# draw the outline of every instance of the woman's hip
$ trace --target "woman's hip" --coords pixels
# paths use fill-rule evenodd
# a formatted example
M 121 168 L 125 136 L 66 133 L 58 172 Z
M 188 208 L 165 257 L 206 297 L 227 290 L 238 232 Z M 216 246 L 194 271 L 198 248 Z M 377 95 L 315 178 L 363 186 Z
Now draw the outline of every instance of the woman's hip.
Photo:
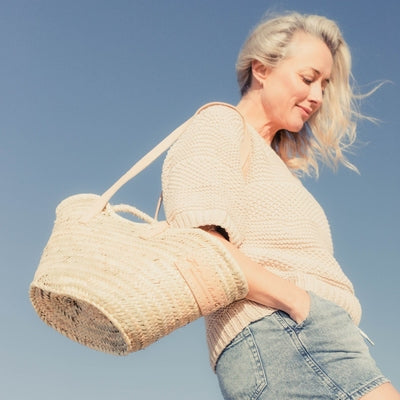
M 357 399 L 377 386 L 387 381 L 378 370 L 358 327 L 354 324 L 347 312 L 335 304 L 319 297 L 310 292 L 311 306 L 309 315 L 303 323 L 297 324 L 285 312 L 278 311 L 249 325 L 228 345 L 218 360 L 216 369 L 221 389 L 225 399 L 271 399 L 275 400 L 298 399 Z

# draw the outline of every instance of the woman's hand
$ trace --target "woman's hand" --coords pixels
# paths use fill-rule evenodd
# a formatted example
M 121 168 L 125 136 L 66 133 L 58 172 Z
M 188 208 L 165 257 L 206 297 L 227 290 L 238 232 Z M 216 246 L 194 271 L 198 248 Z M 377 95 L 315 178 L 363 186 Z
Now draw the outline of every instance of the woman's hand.
M 248 283 L 249 291 L 246 298 L 253 301 L 275 309 L 284 311 L 298 324 L 302 322 L 307 318 L 310 308 L 310 298 L 307 292 L 289 281 L 267 270 L 262 266 L 243 254 L 243 253 L 218 233 L 214 231 L 209 231 L 209 233 L 219 239 L 231 253 L 242 269 Z
M 307 291 L 297 287 L 298 289 L 297 300 L 293 300 L 293 302 L 291 310 L 287 311 L 288 315 L 298 324 L 304 322 L 307 318 L 309 314 L 310 310 L 310 297 Z

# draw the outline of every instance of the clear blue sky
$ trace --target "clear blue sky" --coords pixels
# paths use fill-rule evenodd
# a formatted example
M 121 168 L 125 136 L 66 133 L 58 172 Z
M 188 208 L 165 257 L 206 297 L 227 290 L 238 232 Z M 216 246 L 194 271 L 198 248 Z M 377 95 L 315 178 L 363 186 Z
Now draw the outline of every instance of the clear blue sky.
M 353 72 L 364 92 L 377 80 L 392 80 L 364 102 L 363 111 L 382 120 L 378 125 L 363 122 L 359 128 L 359 145 L 351 159 L 360 168 L 361 176 L 341 168 L 336 175 L 324 169 L 318 182 L 308 179 L 304 182 L 323 206 L 330 220 L 337 258 L 354 284 L 364 309 L 361 326 L 377 344 L 371 350 L 382 369 L 400 389 L 400 322 L 398 309 L 400 302 L 399 196 L 400 192 L 398 150 L 400 146 L 399 78 L 400 64 L 398 17 L 400 13 L 400 1 L 393 1 L 205 0 L 112 0 L 0 0 L 0 176 L 2 189 L 0 199 L 0 248 L 2 256 L 0 288 L 0 397 L 12 400 L 43 400 L 164 399 L 221 400 L 216 378 L 209 368 L 202 320 L 172 334 L 144 351 L 121 358 L 99 353 L 72 342 L 42 323 L 29 303 L 28 288 L 53 224 L 55 207 L 64 197 L 81 192 L 101 193 L 141 156 L 203 103 L 218 100 L 235 104 L 239 98 L 235 80 L 234 65 L 239 48 L 251 28 L 267 10 L 294 10 L 325 15 L 338 21 L 353 52 Z M 113 202 L 126 201 L 152 214 L 160 188 L 159 162 L 120 191 Z

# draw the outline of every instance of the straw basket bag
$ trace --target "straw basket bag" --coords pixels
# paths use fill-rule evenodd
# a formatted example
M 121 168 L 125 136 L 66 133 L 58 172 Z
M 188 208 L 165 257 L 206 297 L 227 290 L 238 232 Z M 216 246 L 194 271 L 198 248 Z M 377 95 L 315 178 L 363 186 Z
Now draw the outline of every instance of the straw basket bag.
M 126 205 L 113 206 L 108 202 L 116 191 L 153 161 L 174 142 L 190 123 L 190 118 L 137 163 L 101 196 L 93 194 L 80 194 L 67 198 L 58 205 L 54 227 L 30 287 L 30 299 L 40 318 L 46 323 L 69 338 L 94 349 L 113 354 L 122 355 L 142 349 L 176 329 L 184 325 L 246 296 L 248 289 L 243 273 L 231 255 L 219 241 L 209 234 L 197 228 L 180 229 L 171 227 L 164 221 L 159 222 L 134 207 Z M 119 212 L 131 213 L 145 222 L 136 222 L 121 216 Z

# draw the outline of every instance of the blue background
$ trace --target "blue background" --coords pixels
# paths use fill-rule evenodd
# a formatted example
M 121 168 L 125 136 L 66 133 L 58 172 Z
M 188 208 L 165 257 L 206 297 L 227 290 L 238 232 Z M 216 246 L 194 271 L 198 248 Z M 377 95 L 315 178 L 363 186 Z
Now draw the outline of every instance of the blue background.
M 324 208 L 331 223 L 336 257 L 354 284 L 364 310 L 361 326 L 377 344 L 371 350 L 381 368 L 399 389 L 400 383 L 399 257 L 399 167 L 398 156 L 400 141 L 399 82 L 400 60 L 398 17 L 400 10 L 399 1 L 313 1 L 207 0 L 201 1 L 105 0 L 24 0 L 1 1 L 0 6 L 0 171 L 1 188 L 0 204 L 1 296 L 0 319 L 0 397 L 7 399 L 101 400 L 106 399 L 221 399 L 216 379 L 209 367 L 202 320 L 179 330 L 143 351 L 121 358 L 95 352 L 67 339 L 42 323 L 29 303 L 28 288 L 51 230 L 56 206 L 65 197 L 77 193 L 101 193 L 147 151 L 205 102 L 214 101 L 239 102 L 233 65 L 240 47 L 248 33 L 266 11 L 294 10 L 325 15 L 338 21 L 352 50 L 354 75 L 364 93 L 380 80 L 391 80 L 364 102 L 361 110 L 381 120 L 377 125 L 363 121 L 359 126 L 359 141 L 351 160 L 360 168 L 361 176 L 342 168 L 335 175 L 324 168 L 318 181 L 306 178 L 305 183 Z M 160 191 L 161 159 L 120 191 L 112 201 L 130 203 L 152 214 Z

